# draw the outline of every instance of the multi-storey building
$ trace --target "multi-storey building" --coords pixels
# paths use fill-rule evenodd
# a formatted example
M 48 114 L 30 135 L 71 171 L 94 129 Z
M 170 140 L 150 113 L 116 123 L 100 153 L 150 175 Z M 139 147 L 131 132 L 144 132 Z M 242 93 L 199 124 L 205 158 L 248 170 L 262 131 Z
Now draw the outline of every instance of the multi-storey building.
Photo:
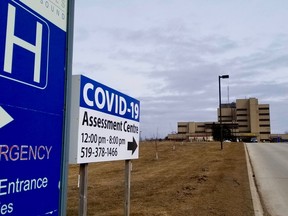
M 259 104 L 258 99 L 254 98 L 250 98 L 248 99 L 237 99 L 236 103 L 222 104 L 221 107 L 222 124 L 227 128 L 229 128 L 232 134 L 233 135 L 238 138 L 247 140 L 253 138 L 257 138 L 258 141 L 270 140 L 271 129 L 270 122 L 270 115 L 269 104 Z M 213 124 L 219 124 L 220 116 L 219 108 L 217 109 L 218 117 L 218 122 L 178 122 L 178 133 L 168 135 L 168 139 L 175 139 L 182 140 L 180 139 L 201 140 L 211 140 L 212 134 L 212 130 Z
M 254 98 L 247 99 L 236 99 L 236 103 L 226 104 L 222 104 L 221 108 L 222 116 L 222 121 L 223 125 L 228 124 L 235 123 L 238 127 L 233 130 L 232 132 L 236 137 L 248 139 L 254 137 L 260 140 L 269 140 L 271 131 L 270 120 L 270 113 L 269 104 L 259 104 L 258 99 Z M 219 113 L 219 107 L 218 110 L 218 122 L 220 118 Z

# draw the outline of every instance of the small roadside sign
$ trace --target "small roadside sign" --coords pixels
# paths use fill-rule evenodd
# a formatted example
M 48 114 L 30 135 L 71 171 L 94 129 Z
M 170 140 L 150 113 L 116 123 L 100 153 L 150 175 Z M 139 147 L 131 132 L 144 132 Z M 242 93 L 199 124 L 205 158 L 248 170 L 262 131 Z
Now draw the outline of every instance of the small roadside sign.
M 69 157 L 70 164 L 78 164 L 96 162 L 122 160 L 138 159 L 139 155 L 140 113 L 140 102 L 137 100 L 120 92 L 82 75 L 74 75 L 72 79 L 71 123 Z

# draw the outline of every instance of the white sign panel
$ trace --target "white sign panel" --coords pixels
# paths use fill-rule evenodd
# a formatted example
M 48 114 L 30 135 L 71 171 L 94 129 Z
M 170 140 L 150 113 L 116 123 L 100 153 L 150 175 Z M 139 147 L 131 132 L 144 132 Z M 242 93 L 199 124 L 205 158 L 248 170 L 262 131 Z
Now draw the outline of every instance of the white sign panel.
M 29 7 L 35 11 L 36 11 L 45 18 L 49 20 L 52 23 L 63 30 L 66 30 L 67 18 L 67 0 L 20 0 L 21 2 Z
M 140 114 L 140 102 L 137 100 L 82 75 L 74 75 L 72 83 L 72 90 L 71 135 L 70 152 L 69 157 L 70 163 L 75 164 L 107 161 L 136 159 L 139 157 L 139 138 L 140 130 L 139 126 Z

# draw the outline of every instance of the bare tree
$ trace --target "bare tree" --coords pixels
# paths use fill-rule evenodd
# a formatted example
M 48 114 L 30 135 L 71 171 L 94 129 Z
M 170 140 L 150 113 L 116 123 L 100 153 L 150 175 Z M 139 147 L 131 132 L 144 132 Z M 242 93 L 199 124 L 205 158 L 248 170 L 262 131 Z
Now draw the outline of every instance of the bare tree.
M 158 154 L 158 127 L 157 130 L 156 137 L 154 138 L 155 146 L 155 152 L 156 150 L 155 154 L 156 152 L 155 157 L 157 161 L 159 159 Z

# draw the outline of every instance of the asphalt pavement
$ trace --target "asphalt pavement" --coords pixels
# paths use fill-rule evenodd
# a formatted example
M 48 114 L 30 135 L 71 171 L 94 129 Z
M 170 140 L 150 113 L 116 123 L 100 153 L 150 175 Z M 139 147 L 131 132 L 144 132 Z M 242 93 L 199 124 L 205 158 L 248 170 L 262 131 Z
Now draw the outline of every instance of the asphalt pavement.
M 288 143 L 246 143 L 247 148 L 250 159 L 255 177 L 257 187 L 261 197 L 266 210 L 268 211 L 271 216 L 288 216 Z

